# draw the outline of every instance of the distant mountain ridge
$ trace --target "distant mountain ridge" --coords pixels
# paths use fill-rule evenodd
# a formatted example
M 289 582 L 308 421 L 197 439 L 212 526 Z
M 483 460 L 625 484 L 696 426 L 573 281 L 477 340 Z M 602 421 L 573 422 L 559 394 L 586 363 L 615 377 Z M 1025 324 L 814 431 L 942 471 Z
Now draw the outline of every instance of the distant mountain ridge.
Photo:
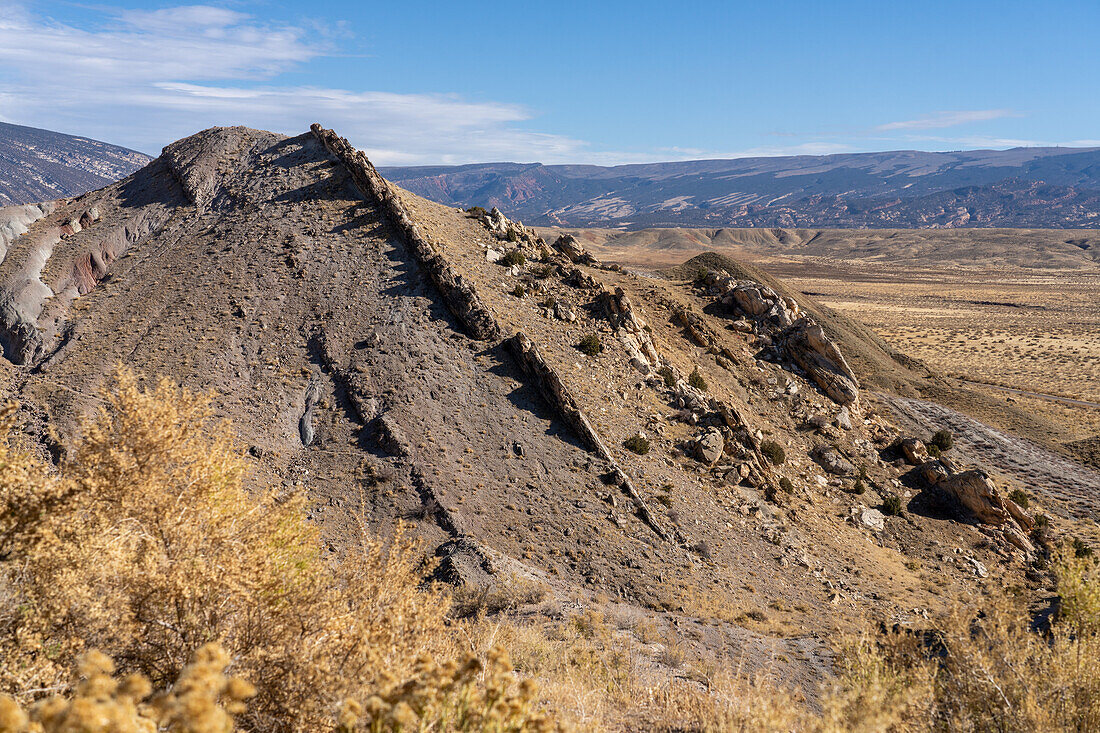
M 457 206 L 496 206 L 532 225 L 641 228 L 658 227 L 878 227 L 901 228 L 975 227 L 1082 228 L 1100 227 L 1100 148 L 1017 148 L 954 152 L 897 151 L 816 156 L 767 157 L 609 166 L 497 163 L 456 166 L 382 168 L 383 175 L 403 187 L 439 202 Z
M 0 206 L 34 203 L 72 196 L 100 188 L 128 175 L 151 161 L 150 157 L 142 153 L 95 140 L 34 128 L 0 122 Z

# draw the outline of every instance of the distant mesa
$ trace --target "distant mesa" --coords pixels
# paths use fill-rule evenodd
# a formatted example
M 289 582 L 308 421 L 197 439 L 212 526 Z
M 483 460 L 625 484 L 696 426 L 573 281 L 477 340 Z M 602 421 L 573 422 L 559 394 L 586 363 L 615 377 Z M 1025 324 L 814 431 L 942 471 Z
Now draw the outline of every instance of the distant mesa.
M 400 186 L 438 202 L 456 206 L 493 205 L 533 226 L 642 228 L 664 227 L 893 228 L 1095 228 L 1100 222 L 1100 148 L 1017 148 L 943 153 L 911 151 L 693 161 L 626 165 L 614 167 L 501 163 L 458 166 L 385 168 L 381 172 Z

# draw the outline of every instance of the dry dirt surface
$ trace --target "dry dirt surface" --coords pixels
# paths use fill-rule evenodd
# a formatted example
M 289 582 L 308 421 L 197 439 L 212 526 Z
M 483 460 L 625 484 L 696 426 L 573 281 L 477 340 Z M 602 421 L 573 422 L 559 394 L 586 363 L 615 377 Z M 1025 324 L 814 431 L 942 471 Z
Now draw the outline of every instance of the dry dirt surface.
M 4 345 L 3 391 L 21 401 L 24 432 L 59 460 L 118 364 L 218 393 L 216 404 L 255 461 L 254 482 L 305 493 L 332 555 L 356 540 L 360 526 L 385 535 L 396 521 L 411 522 L 451 582 L 538 588 L 526 610 L 558 619 L 592 606 L 628 610 L 687 637 L 699 656 L 771 670 L 813 693 L 828 666 L 830 638 L 866 618 L 910 622 L 1001 585 L 1029 586 L 1028 554 L 996 540 L 959 507 L 913 479 L 913 470 L 887 447 L 902 433 L 869 393 L 842 409 L 711 293 L 687 281 L 633 274 L 589 259 L 576 262 L 523 230 L 503 237 L 467 214 L 378 183 L 385 196 L 364 185 L 363 172 L 310 133 L 290 138 L 242 128 L 214 128 L 174 144 L 156 161 L 119 184 L 44 209 L 11 241 L 0 267 L 0 340 Z M 917 397 L 938 385 L 869 330 L 806 299 L 800 310 L 819 318 L 869 388 Z M 648 340 L 672 379 L 637 363 L 637 339 Z M 541 357 L 541 373 L 517 357 L 513 335 L 520 330 Z M 827 473 L 815 457 L 824 448 L 851 465 L 847 474 Z M 685 406 L 685 378 L 698 371 L 702 409 Z M 786 458 L 770 466 L 759 462 L 761 440 L 774 441 Z M 700 442 L 709 433 L 720 433 L 717 458 L 700 461 Z M 894 495 L 905 507 L 898 517 L 877 512 Z M 584 353 L 576 346 L 593 335 L 603 350 Z M 640 433 L 649 451 L 627 448 Z M 471 329 L 471 313 L 494 328 Z M 609 313 L 612 299 L 632 315 Z

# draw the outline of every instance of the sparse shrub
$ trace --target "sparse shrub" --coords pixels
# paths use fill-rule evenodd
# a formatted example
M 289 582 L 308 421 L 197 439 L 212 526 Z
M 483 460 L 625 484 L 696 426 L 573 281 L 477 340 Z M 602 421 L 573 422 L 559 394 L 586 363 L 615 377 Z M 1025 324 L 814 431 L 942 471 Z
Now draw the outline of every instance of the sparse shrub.
M 930 443 L 926 445 L 927 454 L 932 458 L 938 458 L 942 456 L 942 452 L 939 446 L 933 443 Z
M 901 497 L 896 495 L 890 495 L 885 498 L 883 502 L 883 513 L 892 516 L 897 516 L 901 514 L 903 510 L 903 503 Z
M 701 557 L 708 560 L 712 559 L 712 552 L 708 543 L 704 540 L 700 540 L 691 546 L 692 551 L 699 555 Z
M 639 455 L 644 455 L 648 453 L 650 449 L 650 441 L 641 434 L 637 434 L 626 439 L 623 443 L 624 447 L 633 452 Z
M 514 243 L 519 241 L 519 236 L 515 228 L 509 228 L 507 232 L 506 237 L 507 241 Z M 523 264 L 521 262 L 516 264 Z
M 654 500 L 659 504 L 667 508 L 672 506 L 672 499 L 669 494 L 665 493 L 666 494 L 659 494 L 654 497 Z
M 1022 508 L 1027 509 L 1030 503 L 1030 496 L 1024 491 L 1018 488 L 1012 490 L 1009 494 L 1009 499 Z
M 526 288 L 521 284 L 517 284 L 510 294 L 518 298 L 523 298 L 526 296 L 527 292 Z
M 780 465 L 784 463 L 785 459 L 785 451 L 782 445 L 776 441 L 768 439 L 761 442 L 760 448 L 761 452 L 774 465 Z
M 555 272 L 555 268 L 552 264 L 543 263 L 531 268 L 531 274 L 538 279 L 546 279 L 552 276 Z
M 696 367 L 689 376 L 688 381 L 689 385 L 701 391 L 707 391 L 708 387 L 707 382 L 697 367 Z
M 483 207 L 479 206 L 473 206 L 465 210 L 467 215 L 473 218 L 479 219 L 488 215 L 488 213 Z
M 930 445 L 934 445 L 941 451 L 949 450 L 953 445 L 953 435 L 948 429 L 942 429 L 934 433 L 930 441 Z
M 789 478 L 785 476 L 780 478 L 779 484 L 781 490 L 787 493 L 793 493 L 794 489 L 793 484 Z
M 1086 558 L 1091 556 L 1095 553 L 1092 547 L 1078 537 L 1074 537 L 1071 542 L 1071 547 L 1076 558 Z M 1097 591 L 1100 595 L 1100 586 Z
M 540 262 L 547 263 L 551 262 L 552 256 L 551 250 L 545 246 L 540 247 Z
M 603 351 L 603 346 L 598 336 L 593 333 L 589 333 L 582 338 L 574 347 L 586 356 L 594 357 Z
M 467 618 L 476 616 L 482 613 L 493 615 L 522 606 L 539 603 L 547 597 L 548 589 L 544 584 L 513 576 L 505 582 L 493 583 L 475 587 L 466 585 L 461 586 L 453 591 L 451 612 L 458 618 Z
M 525 264 L 526 260 L 525 254 L 517 249 L 511 249 L 499 261 L 504 267 L 511 267 Z
M 854 483 L 851 491 L 853 494 L 860 495 L 864 494 L 866 492 L 866 488 L 862 478 L 857 478 Z
M 671 368 L 667 366 L 663 366 L 658 370 L 658 374 L 661 376 L 666 387 L 670 389 L 675 387 L 676 381 L 675 374 Z

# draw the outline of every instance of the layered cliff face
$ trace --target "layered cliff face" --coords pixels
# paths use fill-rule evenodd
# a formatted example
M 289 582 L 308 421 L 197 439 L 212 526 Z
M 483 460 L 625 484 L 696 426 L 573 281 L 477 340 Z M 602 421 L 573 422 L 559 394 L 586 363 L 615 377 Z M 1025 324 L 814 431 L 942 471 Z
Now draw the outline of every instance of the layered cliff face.
M 242 128 L 216 128 L 171 145 L 161 157 L 124 181 L 78 198 L 33 210 L 0 210 L 7 251 L 0 265 L 0 334 L 6 358 L 5 390 L 23 403 L 24 428 L 56 456 L 63 452 L 118 364 L 219 394 L 217 403 L 256 462 L 255 482 L 305 492 L 331 552 L 338 553 L 361 524 L 383 534 L 397 521 L 410 521 L 441 561 L 440 575 L 465 584 L 536 582 L 557 603 L 618 604 L 698 629 L 700 643 L 718 654 L 759 661 L 783 652 L 804 682 L 816 674 L 825 629 L 871 614 L 898 619 L 938 608 L 975 588 L 974 561 L 1022 582 L 1027 550 L 983 534 L 965 508 L 928 485 L 889 447 L 899 435 L 873 395 L 860 390 L 865 352 L 890 365 L 897 382 L 923 379 L 851 330 L 840 335 L 810 319 L 796 300 L 718 271 L 694 283 L 641 277 L 602 264 L 569 240 L 545 242 L 525 228 L 432 203 L 387 184 L 363 155 L 318 126 L 292 139 Z M 907 511 L 886 518 L 875 508 L 896 498 Z M 957 557 L 940 559 L 944 546 L 964 548 Z M 842 352 L 863 349 L 850 367 Z
M 142 153 L 90 139 L 0 122 L 0 206 L 29 204 L 55 198 L 80 194 L 104 186 L 129 174 L 149 162 L 150 158 Z

